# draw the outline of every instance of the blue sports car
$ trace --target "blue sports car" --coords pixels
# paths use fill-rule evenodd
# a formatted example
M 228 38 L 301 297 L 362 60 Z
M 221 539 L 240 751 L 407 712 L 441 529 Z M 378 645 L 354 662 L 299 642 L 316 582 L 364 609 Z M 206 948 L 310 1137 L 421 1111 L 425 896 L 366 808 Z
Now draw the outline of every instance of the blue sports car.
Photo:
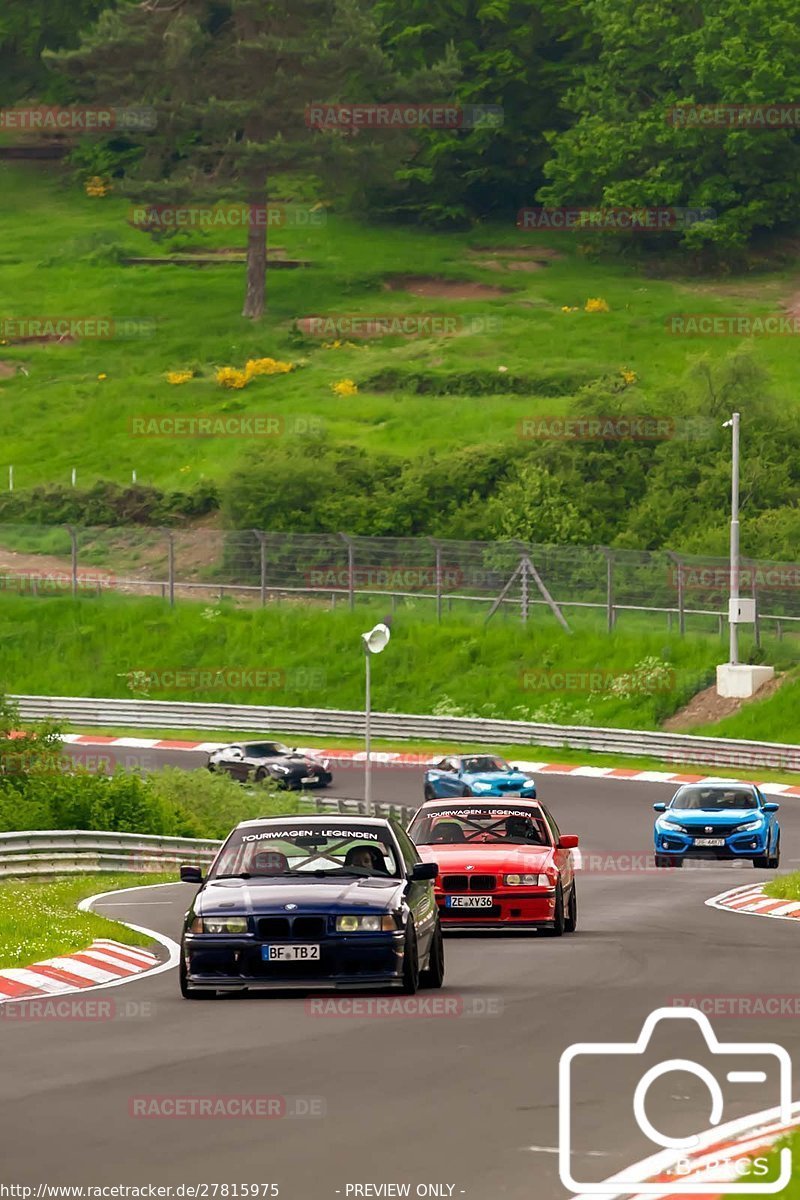
M 721 860 L 751 859 L 755 868 L 777 869 L 780 859 L 780 826 L 775 814 L 780 806 L 776 803 L 767 802 L 758 788 L 752 784 L 733 782 L 709 783 L 683 785 L 668 804 L 658 802 L 653 806 L 658 815 L 654 826 L 655 862 L 656 867 L 682 866 L 686 858 Z
M 493 755 L 466 755 L 447 757 L 437 761 L 425 772 L 424 800 L 445 799 L 457 796 L 497 796 L 516 794 L 528 798 L 536 798 L 536 785 L 531 777 L 513 768 L 503 759 Z

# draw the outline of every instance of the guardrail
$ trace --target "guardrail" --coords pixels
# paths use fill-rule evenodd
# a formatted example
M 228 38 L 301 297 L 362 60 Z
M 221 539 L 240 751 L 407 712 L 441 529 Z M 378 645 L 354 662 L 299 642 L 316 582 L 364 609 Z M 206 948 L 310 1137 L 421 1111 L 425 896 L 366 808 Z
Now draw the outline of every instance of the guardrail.
M 658 732 L 490 719 L 372 712 L 370 729 L 374 738 L 447 742 L 455 746 L 464 744 L 513 745 L 577 749 L 616 755 L 645 756 L 669 762 L 800 771 L 800 745 Z M 264 735 L 289 734 L 364 737 L 364 713 L 359 711 L 119 699 L 109 699 L 12 695 L 24 720 L 49 718 L 86 726 L 138 727 L 145 729 L 191 729 L 251 731 Z
M 176 872 L 181 863 L 210 865 L 222 845 L 221 841 L 99 831 L 66 830 L 62 831 L 29 831 L 0 833 L 0 877 L 58 876 L 102 872 L 122 872 L 149 873 L 174 868 Z M 312 812 L 335 812 L 344 814 L 381 816 L 407 820 L 410 810 L 394 805 L 376 804 L 368 805 L 364 800 L 310 797 L 300 801 Z
M 32 831 L 0 833 L 0 876 L 40 876 L 103 872 L 151 872 L 178 867 L 182 863 L 211 864 L 222 842 L 113 832 L 66 830 L 62 831 Z

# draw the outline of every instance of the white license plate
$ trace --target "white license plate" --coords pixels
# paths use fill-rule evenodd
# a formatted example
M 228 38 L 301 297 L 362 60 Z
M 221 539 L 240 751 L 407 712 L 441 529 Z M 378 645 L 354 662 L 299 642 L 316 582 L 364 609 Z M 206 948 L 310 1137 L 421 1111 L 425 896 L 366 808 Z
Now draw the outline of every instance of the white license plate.
M 320 944 L 310 944 L 308 945 L 262 945 L 262 959 L 266 961 L 311 961 L 320 959 Z
M 301 782 L 305 784 L 313 783 L 317 782 L 317 776 L 310 776 L 302 777 Z
M 719 847 L 725 844 L 725 838 L 695 838 L 693 843 L 697 846 L 704 847 Z
M 490 895 L 482 896 L 460 896 L 456 895 L 447 897 L 446 906 L 452 908 L 491 908 L 493 905 L 493 899 Z

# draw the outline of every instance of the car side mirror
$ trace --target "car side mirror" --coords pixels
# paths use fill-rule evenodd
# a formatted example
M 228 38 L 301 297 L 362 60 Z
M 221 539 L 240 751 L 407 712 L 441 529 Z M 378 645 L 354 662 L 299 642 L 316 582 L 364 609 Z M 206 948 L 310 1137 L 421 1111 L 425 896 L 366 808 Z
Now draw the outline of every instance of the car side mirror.
M 577 848 L 579 844 L 579 837 L 576 835 L 562 834 L 559 839 L 557 845 L 557 849 L 568 850 Z
M 195 883 L 199 884 L 203 882 L 203 877 L 202 870 L 199 866 L 193 865 L 180 865 L 180 882 Z
M 417 882 L 435 880 L 438 874 L 438 864 L 427 862 L 422 862 L 414 864 L 409 877 L 412 882 Z
M 778 811 L 780 807 L 779 803 L 773 802 L 768 802 L 763 805 L 763 811 L 767 813 L 773 813 Z
M 664 812 L 668 809 L 666 803 L 663 802 L 653 803 L 653 810 L 657 812 Z

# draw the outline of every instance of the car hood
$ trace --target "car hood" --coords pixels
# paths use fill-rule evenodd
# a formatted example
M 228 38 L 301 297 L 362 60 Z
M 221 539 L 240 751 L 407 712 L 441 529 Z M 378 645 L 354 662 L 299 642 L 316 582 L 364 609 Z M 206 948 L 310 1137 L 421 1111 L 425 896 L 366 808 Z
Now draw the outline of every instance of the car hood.
M 305 880 L 231 880 L 210 881 L 197 895 L 193 910 L 200 915 L 210 915 L 220 913 L 272 913 L 285 910 L 285 904 L 296 904 L 296 912 L 317 912 L 338 909 L 366 909 L 391 910 L 399 905 L 405 881 L 400 879 L 348 878 L 332 880 L 311 879 Z
M 518 771 L 494 771 L 496 772 L 463 773 L 461 777 L 466 782 L 470 784 L 481 783 L 492 785 L 499 783 L 510 783 L 521 786 L 526 783 L 533 781 L 530 777 Z
M 658 815 L 663 819 L 672 820 L 691 827 L 703 827 L 707 825 L 720 826 L 734 826 L 760 818 L 764 819 L 767 815 L 759 810 L 743 808 L 739 809 L 729 809 L 722 812 L 706 812 L 694 809 L 690 810 L 670 809 L 664 813 Z
M 536 872 L 545 870 L 552 857 L 552 848 L 521 845 L 517 846 L 469 845 L 457 844 L 453 845 L 429 845 L 416 847 L 423 861 L 438 863 L 440 873 L 461 872 L 469 865 L 478 873 L 489 871 L 497 873 L 504 872 L 512 873 L 527 871 Z

